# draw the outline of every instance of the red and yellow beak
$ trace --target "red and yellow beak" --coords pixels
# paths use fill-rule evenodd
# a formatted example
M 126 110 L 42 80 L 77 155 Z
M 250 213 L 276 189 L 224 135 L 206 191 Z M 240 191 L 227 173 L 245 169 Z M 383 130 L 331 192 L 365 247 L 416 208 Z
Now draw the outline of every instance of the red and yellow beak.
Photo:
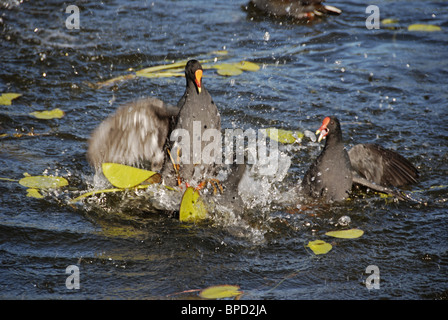
M 321 142 L 324 138 L 325 140 L 326 135 L 328 135 L 329 131 L 327 127 L 330 122 L 330 117 L 325 117 L 323 121 L 321 127 L 316 131 L 316 135 L 318 135 L 319 133 L 318 142 Z
M 199 69 L 195 73 L 195 82 L 197 87 L 198 93 L 201 93 L 201 83 L 203 72 L 203 71 Z

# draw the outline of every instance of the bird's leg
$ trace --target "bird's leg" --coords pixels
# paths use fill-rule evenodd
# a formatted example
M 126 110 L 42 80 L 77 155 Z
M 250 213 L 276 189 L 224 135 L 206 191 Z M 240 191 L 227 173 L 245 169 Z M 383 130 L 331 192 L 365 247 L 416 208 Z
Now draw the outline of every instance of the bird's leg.
M 180 151 L 181 151 L 178 147 L 176 154 L 177 152 L 177 164 L 175 164 L 175 166 L 177 169 L 177 175 L 178 185 L 181 185 L 180 168 Z
M 211 179 L 206 179 L 200 182 L 198 186 L 194 189 L 199 191 L 205 187 L 207 183 L 210 183 L 212 186 L 214 191 L 214 195 L 218 194 L 217 193 L 217 187 L 219 188 L 221 195 L 223 192 L 223 188 L 219 180 L 218 179 L 210 178 Z
M 204 181 L 201 181 L 197 187 L 194 189 L 198 191 L 203 189 L 206 185 L 207 184 L 207 180 L 202 180 Z
M 177 176 L 177 180 L 179 187 L 181 184 L 181 180 L 179 172 L 179 161 L 178 161 L 177 165 L 173 158 L 169 149 L 167 149 L 167 151 L 170 157 L 170 159 L 173 165 L 173 168 Z M 178 148 L 177 153 L 177 160 L 179 160 L 179 158 L 180 151 Z
M 209 178 L 209 182 L 211 182 L 214 188 L 214 194 L 218 193 L 217 192 L 217 188 L 216 190 L 215 183 L 216 185 L 219 189 L 221 194 L 223 193 L 223 189 L 222 185 L 218 179 L 212 179 L 214 178 L 210 179 Z

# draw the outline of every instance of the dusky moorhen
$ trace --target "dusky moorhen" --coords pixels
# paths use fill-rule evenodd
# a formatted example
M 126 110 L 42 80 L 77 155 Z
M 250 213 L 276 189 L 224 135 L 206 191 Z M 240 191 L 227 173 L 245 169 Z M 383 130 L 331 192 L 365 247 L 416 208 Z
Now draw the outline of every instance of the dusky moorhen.
M 260 11 L 265 14 L 278 18 L 286 17 L 287 18 L 291 18 L 299 20 L 310 20 L 315 17 L 319 17 L 324 15 L 333 14 L 339 15 L 342 11 L 335 7 L 323 4 L 324 0 L 250 0 L 248 8 L 252 10 Z
M 190 135 L 190 141 L 193 136 L 193 120 L 201 124 L 201 136 L 206 128 L 221 130 L 220 114 L 209 93 L 202 84 L 202 65 L 196 60 L 189 60 L 185 66 L 186 88 L 182 97 L 178 102 L 177 107 L 168 105 L 156 98 L 147 98 L 128 103 L 118 108 L 116 112 L 105 120 L 95 129 L 90 138 L 87 155 L 88 161 L 97 171 L 101 171 L 101 164 L 105 162 L 111 162 L 142 167 L 149 167 L 154 171 L 163 170 L 162 178 L 171 179 L 171 183 L 166 183 L 171 186 L 178 177 L 172 177 L 174 171 L 171 159 L 166 154 L 167 143 L 173 130 L 178 129 L 186 129 Z M 192 178 L 196 164 L 180 164 L 180 175 L 185 182 Z M 209 167 L 213 167 L 213 164 L 199 166 L 205 174 L 211 171 Z M 194 147 L 190 146 L 191 153 Z
M 211 163 L 204 163 L 203 154 L 195 154 L 203 151 L 205 146 L 209 143 L 203 139 L 204 131 L 208 129 L 214 129 L 216 133 L 221 133 L 221 119 L 219 111 L 207 89 L 203 86 L 202 79 L 203 70 L 200 63 L 196 60 L 190 60 L 185 67 L 186 89 L 184 94 L 177 105 L 180 109 L 173 128 L 177 133 L 188 132 L 189 137 L 183 137 L 179 140 L 172 142 L 171 147 L 173 160 L 179 163 L 179 173 L 183 181 L 194 179 L 198 182 L 208 177 L 213 177 L 216 173 L 216 163 L 221 163 L 221 159 L 212 159 Z M 174 170 L 172 165 L 166 165 L 163 176 L 173 176 Z M 194 127 L 201 129 L 194 136 Z M 182 153 L 189 149 L 189 155 L 183 154 Z M 202 139 L 200 142 L 192 140 L 196 138 Z M 189 138 L 189 141 L 183 141 L 183 138 Z M 180 156 L 180 164 L 177 157 Z M 189 146 L 183 145 L 187 142 Z M 187 147 L 183 150 L 182 146 Z M 197 146 L 200 145 L 200 150 Z M 176 153 L 179 149 L 179 154 Z M 221 147 L 221 140 L 219 144 Z
M 319 136 L 318 141 L 326 139 L 325 146 L 321 153 L 305 174 L 302 183 L 302 189 L 305 194 L 315 198 L 324 198 L 327 202 L 340 201 L 348 197 L 354 184 L 359 184 L 380 192 L 392 194 L 401 198 L 399 193 L 389 187 L 398 187 L 417 182 L 419 173 L 417 169 L 406 159 L 398 153 L 375 144 L 356 144 L 348 153 L 344 147 L 340 122 L 335 116 L 324 118 L 322 125 L 316 132 Z

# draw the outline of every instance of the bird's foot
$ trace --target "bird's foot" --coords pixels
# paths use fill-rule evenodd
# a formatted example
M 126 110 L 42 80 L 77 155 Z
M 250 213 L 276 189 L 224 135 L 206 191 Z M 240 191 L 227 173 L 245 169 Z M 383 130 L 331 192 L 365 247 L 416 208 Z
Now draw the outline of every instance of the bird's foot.
M 212 186 L 214 191 L 214 195 L 216 195 L 219 188 L 219 190 L 222 195 L 223 191 L 223 188 L 221 182 L 217 179 L 211 178 L 209 179 L 208 179 L 201 181 L 197 187 L 196 186 L 195 190 L 202 190 L 209 182 Z

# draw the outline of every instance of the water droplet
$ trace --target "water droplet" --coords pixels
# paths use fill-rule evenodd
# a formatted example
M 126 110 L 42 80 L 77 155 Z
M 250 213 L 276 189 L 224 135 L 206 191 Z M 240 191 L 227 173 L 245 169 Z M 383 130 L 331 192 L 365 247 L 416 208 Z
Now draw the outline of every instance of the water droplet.
M 263 37 L 264 42 L 265 41 L 269 41 L 270 39 L 270 33 L 269 32 L 265 32 L 264 36 Z
M 341 216 L 338 220 L 338 224 L 342 226 L 346 226 L 350 224 L 351 222 L 351 218 L 349 216 L 343 215 L 345 216 Z
M 316 138 L 315 132 L 314 134 L 312 131 L 306 130 L 304 132 L 304 136 L 308 137 L 312 142 L 316 142 L 317 139 Z

